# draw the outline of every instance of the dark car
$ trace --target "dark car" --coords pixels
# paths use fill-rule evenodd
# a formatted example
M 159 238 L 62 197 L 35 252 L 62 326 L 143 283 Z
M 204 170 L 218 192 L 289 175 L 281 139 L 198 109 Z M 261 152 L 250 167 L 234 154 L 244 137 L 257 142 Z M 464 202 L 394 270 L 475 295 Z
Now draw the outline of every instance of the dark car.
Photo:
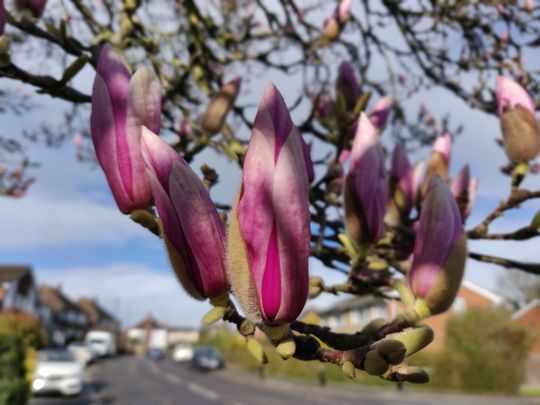
M 192 361 L 193 366 L 201 370 L 213 370 L 220 369 L 224 368 L 224 361 L 220 353 L 217 348 L 209 346 L 200 346 L 195 349 Z
M 152 360 L 157 361 L 165 359 L 165 353 L 162 349 L 156 348 L 150 348 L 147 353 L 147 357 Z

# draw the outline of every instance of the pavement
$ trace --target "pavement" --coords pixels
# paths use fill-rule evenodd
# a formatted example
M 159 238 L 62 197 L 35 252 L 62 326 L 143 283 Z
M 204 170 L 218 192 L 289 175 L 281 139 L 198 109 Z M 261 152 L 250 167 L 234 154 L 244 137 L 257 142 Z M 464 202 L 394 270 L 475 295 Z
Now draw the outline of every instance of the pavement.
M 87 368 L 85 389 L 78 398 L 66 398 L 51 396 L 33 398 L 29 405 L 169 405 L 178 404 L 201 405 L 288 405 L 292 404 L 307 405 L 321 404 L 344 405 L 472 405 L 540 405 L 540 399 L 532 398 L 455 395 L 432 393 L 419 393 L 408 390 L 382 389 L 337 385 L 331 385 L 324 387 L 300 383 L 270 379 L 261 380 L 255 375 L 225 369 L 214 372 L 202 372 L 192 369 L 190 364 L 178 364 L 169 360 L 155 361 L 129 356 L 125 356 L 104 360 Z

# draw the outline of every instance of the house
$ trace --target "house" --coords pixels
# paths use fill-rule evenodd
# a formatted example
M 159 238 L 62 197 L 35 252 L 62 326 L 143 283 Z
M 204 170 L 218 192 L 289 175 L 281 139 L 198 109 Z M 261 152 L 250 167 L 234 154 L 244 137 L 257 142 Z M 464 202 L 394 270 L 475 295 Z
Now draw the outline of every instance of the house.
M 100 330 L 105 330 L 117 333 L 120 328 L 120 324 L 117 318 L 111 314 L 96 301 L 98 300 L 87 298 L 80 298 L 77 302 L 77 304 L 82 311 L 86 314 L 88 321 L 87 326 L 87 330 L 93 329 Z
M 82 340 L 85 334 L 88 322 L 88 318 L 85 312 L 81 308 L 65 295 L 60 287 L 55 287 L 44 285 L 39 288 L 39 299 L 40 303 L 39 310 L 39 316 L 49 336 L 50 341 L 58 345 L 63 345 L 75 340 Z
M 442 314 L 430 317 L 422 322 L 432 328 L 435 333 L 434 341 L 425 349 L 428 351 L 437 351 L 443 349 L 446 333 L 448 320 L 454 315 L 465 312 L 468 308 L 493 308 L 505 305 L 505 301 L 503 297 L 494 293 L 465 279 L 462 283 L 457 295 L 451 308 Z
M 38 297 L 35 281 L 31 266 L 11 265 L 2 265 L 0 268 L 0 311 L 9 311 L 24 312 L 33 315 L 37 315 Z
M 318 312 L 321 326 L 327 326 L 337 332 L 351 333 L 359 331 L 373 319 L 382 318 L 391 321 L 401 309 L 401 304 L 397 301 L 370 296 L 354 296 L 338 302 L 329 308 Z M 463 312 L 468 308 L 477 307 L 489 308 L 504 305 L 504 299 L 500 296 L 489 291 L 465 279 L 462 284 L 452 307 L 444 313 L 429 318 L 422 322 L 431 327 L 435 333 L 435 340 L 425 349 L 429 351 L 435 351 L 443 349 L 448 319 L 455 314 Z
M 388 300 L 370 295 L 363 296 L 355 296 L 339 301 L 327 309 L 318 312 L 319 319 L 322 326 L 329 326 L 334 332 L 351 333 L 359 331 L 372 320 L 378 318 L 383 318 L 389 321 L 397 314 L 398 308 L 396 301 Z
M 126 333 L 129 345 L 137 354 L 142 355 L 150 348 L 156 348 L 166 350 L 180 343 L 196 343 L 199 339 L 199 331 L 193 328 L 168 326 L 156 320 L 153 315 L 149 315 L 132 327 L 127 329 Z
M 512 317 L 515 321 L 524 325 L 530 330 L 533 330 L 533 344 L 526 367 L 526 379 L 525 384 L 531 386 L 540 387 L 540 299 L 534 299 L 522 308 L 514 313 Z

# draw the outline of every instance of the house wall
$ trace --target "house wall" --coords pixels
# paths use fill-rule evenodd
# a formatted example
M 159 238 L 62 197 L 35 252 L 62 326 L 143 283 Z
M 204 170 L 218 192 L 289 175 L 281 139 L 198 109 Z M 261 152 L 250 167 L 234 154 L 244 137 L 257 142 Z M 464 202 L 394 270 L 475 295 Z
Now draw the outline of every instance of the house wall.
M 534 335 L 534 342 L 530 354 L 540 357 L 540 303 L 524 314 L 519 318 L 516 321 L 526 326 L 529 330 L 533 331 Z
M 439 351 L 443 349 L 447 328 L 447 323 L 449 319 L 459 313 L 471 308 L 489 308 L 493 307 L 493 301 L 475 292 L 464 286 L 462 286 L 459 291 L 453 306 L 446 312 L 429 318 L 423 322 L 432 328 L 435 334 L 434 341 L 424 350 L 434 352 Z

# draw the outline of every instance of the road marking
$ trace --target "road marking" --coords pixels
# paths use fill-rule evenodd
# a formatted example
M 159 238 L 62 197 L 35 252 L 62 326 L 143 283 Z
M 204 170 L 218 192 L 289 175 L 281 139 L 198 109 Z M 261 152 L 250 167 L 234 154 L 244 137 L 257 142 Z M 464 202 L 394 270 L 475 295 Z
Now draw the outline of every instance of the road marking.
M 182 383 L 182 379 L 178 376 L 174 374 L 167 372 L 165 372 L 163 376 L 166 380 L 174 384 L 180 385 Z
M 218 398 L 218 394 L 215 392 L 201 386 L 194 383 L 189 383 L 187 387 L 189 390 L 204 397 L 209 400 L 216 401 Z

